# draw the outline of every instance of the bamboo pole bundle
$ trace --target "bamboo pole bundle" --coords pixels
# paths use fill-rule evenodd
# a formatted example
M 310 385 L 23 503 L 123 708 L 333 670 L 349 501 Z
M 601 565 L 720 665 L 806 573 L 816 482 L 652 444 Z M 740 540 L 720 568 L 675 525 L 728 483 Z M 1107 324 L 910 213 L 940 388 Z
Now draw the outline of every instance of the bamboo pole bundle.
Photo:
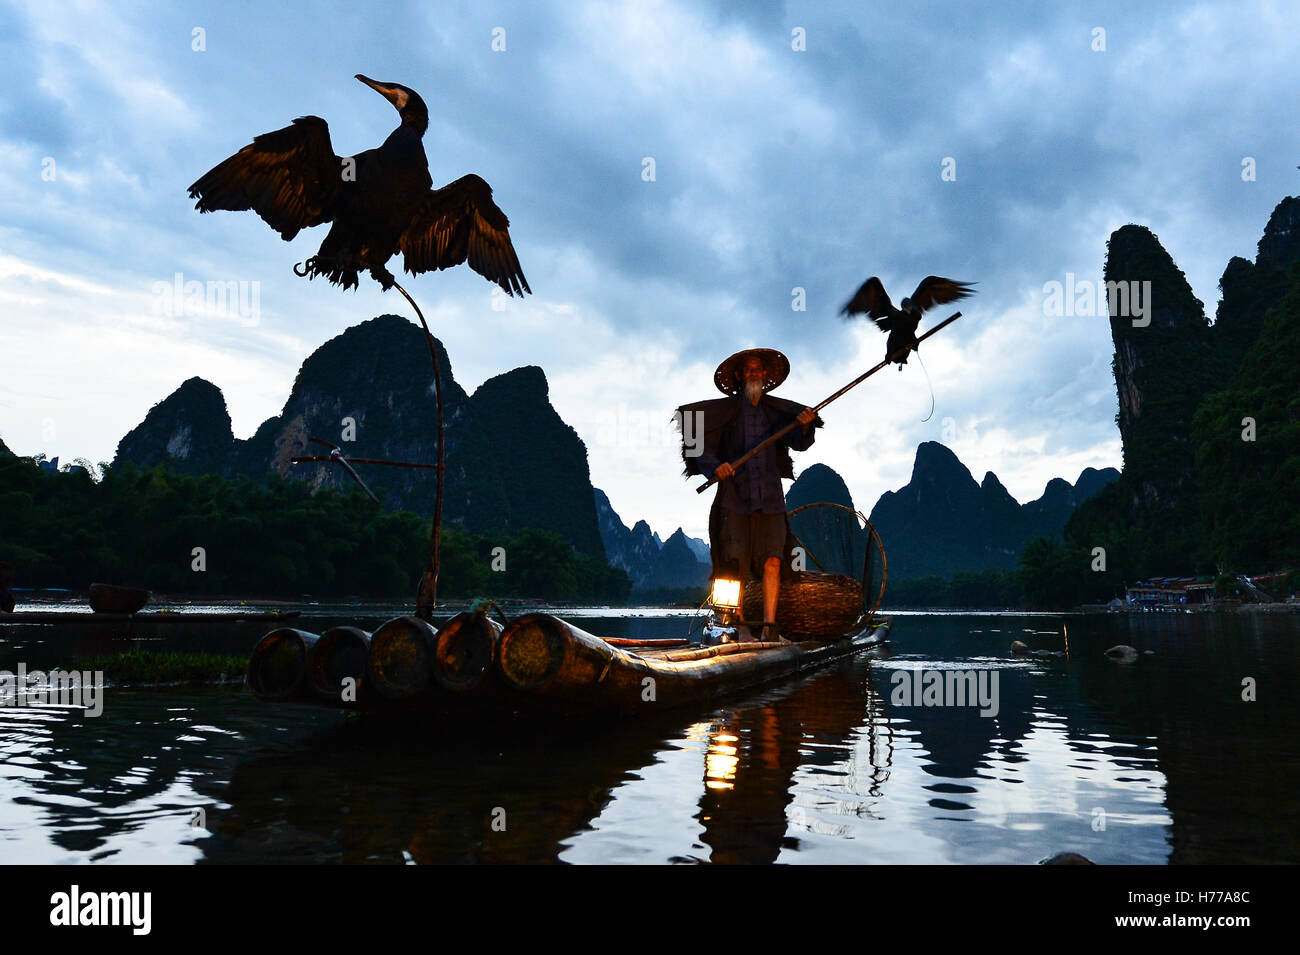
M 433 677 L 439 686 L 453 693 L 469 693 L 483 687 L 485 679 L 491 674 L 497 643 L 503 628 L 501 624 L 491 619 L 482 611 L 458 613 L 439 630 L 433 660 Z
M 372 635 L 366 673 L 367 683 L 384 698 L 393 702 L 409 701 L 425 695 L 433 686 L 433 662 L 436 654 L 437 632 L 433 626 L 416 616 L 406 615 L 386 621 Z
M 309 692 L 308 674 L 310 653 L 319 638 L 317 634 L 291 628 L 277 628 L 263 636 L 251 653 L 248 666 L 248 681 L 255 695 L 264 700 L 287 700 L 296 698 Z
M 325 631 L 312 649 L 309 658 L 308 678 L 313 691 L 320 700 L 337 704 L 352 705 L 359 702 L 366 685 L 365 679 L 371 636 L 368 632 L 354 626 L 338 626 Z
M 861 649 L 863 641 L 882 635 L 863 631 L 852 639 L 835 642 L 753 643 L 689 650 L 628 652 L 551 615 L 538 613 L 514 619 L 499 637 L 496 669 L 506 687 L 522 692 L 530 701 L 554 704 L 563 709 L 608 709 L 644 711 L 706 699 L 779 678 Z

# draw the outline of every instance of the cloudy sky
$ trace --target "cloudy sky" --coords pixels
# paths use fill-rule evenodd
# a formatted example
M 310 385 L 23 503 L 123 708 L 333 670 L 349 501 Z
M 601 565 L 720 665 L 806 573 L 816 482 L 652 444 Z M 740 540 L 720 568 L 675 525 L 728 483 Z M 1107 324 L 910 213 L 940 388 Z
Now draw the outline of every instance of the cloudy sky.
M 922 348 L 936 406 L 919 365 L 883 372 L 823 412 L 827 427 L 797 466 L 823 461 L 842 473 L 861 508 L 908 480 L 917 443 L 943 439 L 978 478 L 991 469 L 1020 501 L 1038 497 L 1049 478 L 1120 463 L 1109 332 L 1104 317 L 1046 315 L 1044 283 L 1099 279 L 1108 233 L 1129 221 L 1151 226 L 1213 314 L 1219 277 L 1230 255 L 1250 257 L 1273 205 L 1300 185 L 1294 95 L 1300 76 L 1295 10 L 1289 3 L 1153 4 L 904 4 L 733 2 L 315 4 L 304 10 L 257 3 L 0 3 L 0 176 L 0 436 L 17 453 L 110 460 L 120 437 L 188 376 L 202 375 L 223 389 L 238 438 L 281 409 L 301 360 L 326 339 L 381 312 L 409 313 L 403 300 L 366 280 L 356 293 L 293 277 L 291 265 L 315 252 L 325 229 L 308 230 L 287 245 L 252 213 L 196 214 L 185 187 L 253 137 L 307 113 L 325 117 L 339 155 L 380 144 L 397 115 L 353 73 L 404 83 L 420 92 L 434 113 L 425 142 L 435 183 L 475 171 L 492 183 L 535 295 L 494 310 L 491 286 L 465 268 L 407 280 L 450 354 L 456 379 L 467 389 L 523 363 L 545 368 L 554 406 L 588 444 L 592 476 L 628 524 L 645 517 L 665 537 L 678 525 L 704 537 L 708 501 L 683 481 L 666 422 L 677 404 L 710 396 L 712 368 L 731 351 L 758 344 L 783 350 L 794 370 L 779 393 L 812 405 L 884 356 L 884 335 L 840 320 L 837 310 L 868 275 L 880 275 L 897 302 L 928 272 L 980 283 L 961 320 Z M 180 273 L 185 280 L 257 283 L 257 308 L 187 316 L 159 292 Z

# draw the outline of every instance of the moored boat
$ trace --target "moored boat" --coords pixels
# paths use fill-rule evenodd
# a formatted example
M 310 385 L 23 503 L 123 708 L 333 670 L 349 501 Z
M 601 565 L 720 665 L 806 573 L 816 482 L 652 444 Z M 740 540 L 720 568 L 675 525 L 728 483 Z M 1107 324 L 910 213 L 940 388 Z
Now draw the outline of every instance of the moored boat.
M 149 590 L 97 583 L 92 583 L 89 588 L 88 600 L 92 610 L 96 613 L 134 614 L 143 608 L 152 595 Z

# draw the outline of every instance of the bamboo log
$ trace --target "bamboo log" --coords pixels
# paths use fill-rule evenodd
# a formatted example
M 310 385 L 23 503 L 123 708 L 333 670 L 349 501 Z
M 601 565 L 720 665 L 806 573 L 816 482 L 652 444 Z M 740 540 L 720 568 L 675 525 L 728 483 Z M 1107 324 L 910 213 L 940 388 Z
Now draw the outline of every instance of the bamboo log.
M 612 646 L 649 650 L 676 647 L 684 647 L 689 645 L 691 641 L 684 638 L 604 638 L 606 643 Z
M 467 612 L 455 615 L 437 634 L 432 674 L 439 686 L 453 693 L 470 693 L 480 688 L 491 673 L 497 642 L 503 629 L 501 624 L 489 618 L 485 612 Z
M 569 634 L 571 626 L 547 614 L 530 614 L 513 621 L 500 638 L 497 657 L 498 669 L 507 684 L 517 689 L 529 690 L 541 688 L 554 680 L 564 667 L 573 641 Z
M 531 614 L 515 619 L 500 636 L 496 666 L 503 683 L 534 700 L 568 709 L 645 710 L 711 699 L 736 690 L 774 680 L 861 649 L 866 641 L 881 634 L 857 633 L 852 639 L 826 643 L 813 641 L 796 644 L 740 644 L 653 656 L 630 653 L 549 614 Z
M 413 700 L 429 691 L 433 685 L 433 671 L 437 640 L 437 632 L 433 626 L 418 617 L 408 615 L 395 618 L 381 625 L 372 635 L 366 673 L 367 683 L 383 697 L 394 702 Z
M 658 658 L 668 662 L 681 662 L 704 659 L 712 657 L 779 648 L 791 644 L 777 641 L 768 642 L 754 641 L 730 643 L 677 652 L 666 653 Z
M 308 675 L 311 688 L 318 698 L 324 701 L 349 705 L 359 702 L 364 688 L 371 634 L 354 626 L 341 626 L 329 629 L 322 634 L 310 652 Z
M 255 695 L 264 700 L 290 700 L 309 693 L 308 673 L 310 652 L 319 639 L 318 634 L 290 628 L 277 628 L 263 636 L 251 652 L 248 667 L 248 681 Z

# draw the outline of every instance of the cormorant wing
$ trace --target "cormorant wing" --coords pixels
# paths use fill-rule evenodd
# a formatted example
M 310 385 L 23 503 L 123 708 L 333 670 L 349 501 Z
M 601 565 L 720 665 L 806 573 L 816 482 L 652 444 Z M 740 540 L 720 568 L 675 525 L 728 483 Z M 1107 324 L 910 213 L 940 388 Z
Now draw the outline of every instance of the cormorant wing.
M 469 174 L 441 188 L 432 190 L 420 204 L 412 220 L 400 238 L 399 246 L 404 255 L 404 269 L 411 274 L 448 268 L 467 262 L 473 270 L 498 285 L 509 295 L 531 293 L 508 233 L 509 220 L 493 201 L 491 186 L 478 175 Z
M 333 153 L 326 121 L 318 117 L 306 116 L 294 120 L 291 126 L 255 137 L 253 142 L 200 177 L 188 190 L 199 211 L 229 210 L 240 211 L 252 209 L 288 242 L 302 229 L 330 221 L 333 217 L 342 181 L 342 159 Z
M 866 281 L 840 312 L 844 315 L 854 315 L 867 313 L 883 331 L 889 331 L 892 327 L 890 319 L 895 309 L 879 278 L 873 276 Z
M 931 275 L 922 280 L 911 297 L 911 301 L 920 311 L 924 311 L 937 304 L 941 304 L 957 300 L 973 294 L 972 283 L 962 282 Z

